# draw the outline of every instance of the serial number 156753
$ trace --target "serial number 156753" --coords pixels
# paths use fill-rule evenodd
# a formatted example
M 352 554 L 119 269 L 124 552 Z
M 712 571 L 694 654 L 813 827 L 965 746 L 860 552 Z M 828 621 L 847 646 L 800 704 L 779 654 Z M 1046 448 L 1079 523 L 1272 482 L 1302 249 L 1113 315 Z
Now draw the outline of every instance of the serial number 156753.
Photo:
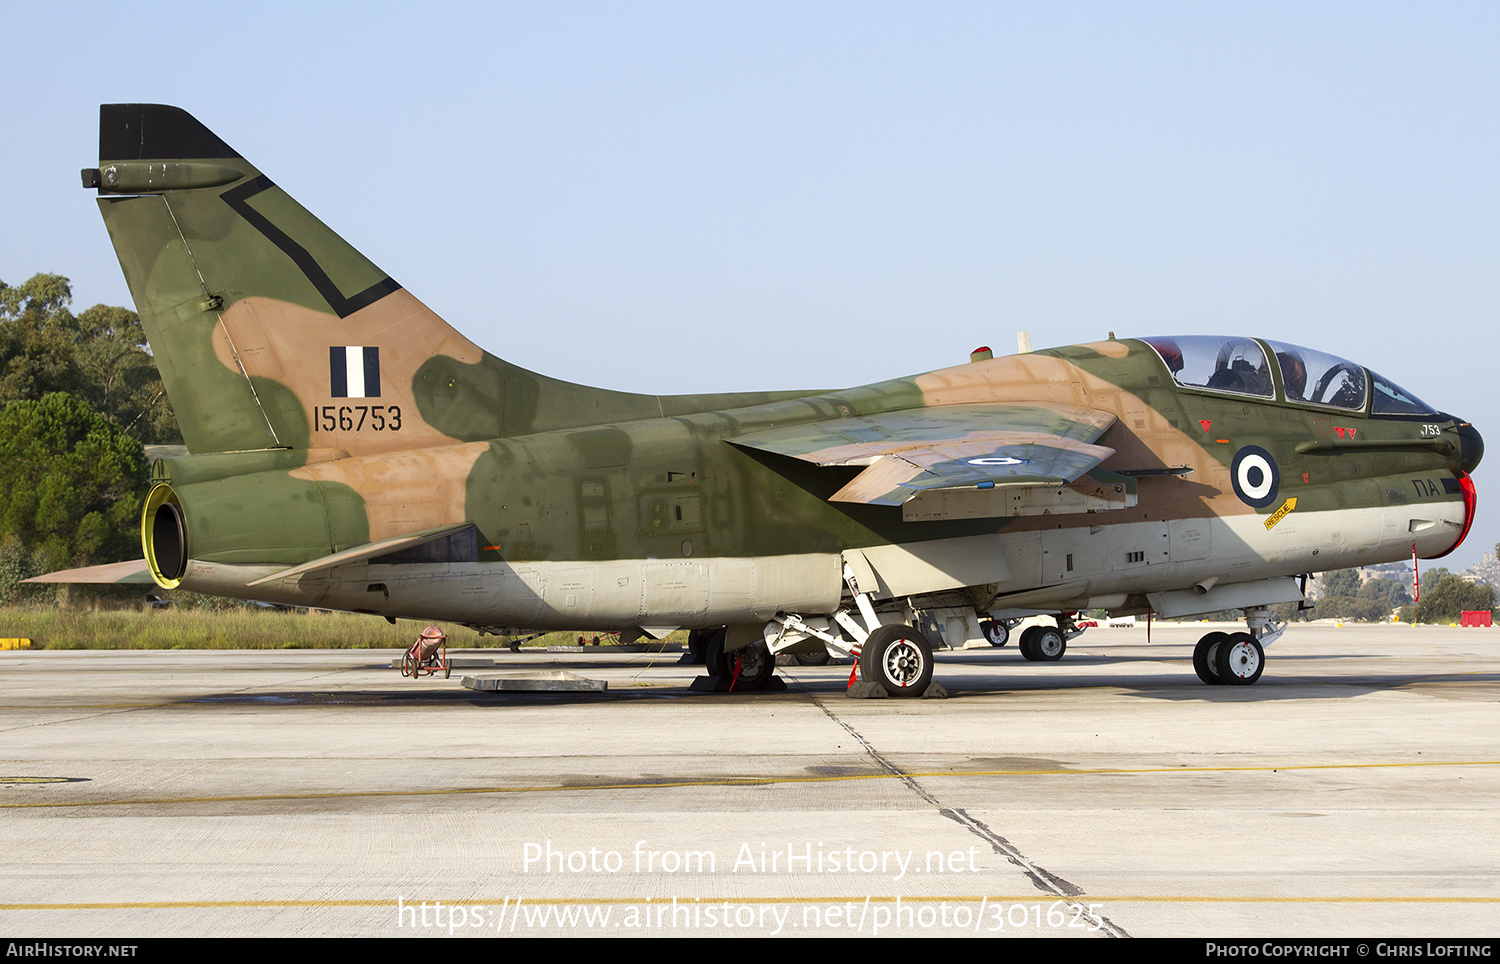
M 326 405 L 313 407 L 314 426 L 321 431 L 361 431 L 367 429 L 375 431 L 401 431 L 401 407 L 394 405 Z

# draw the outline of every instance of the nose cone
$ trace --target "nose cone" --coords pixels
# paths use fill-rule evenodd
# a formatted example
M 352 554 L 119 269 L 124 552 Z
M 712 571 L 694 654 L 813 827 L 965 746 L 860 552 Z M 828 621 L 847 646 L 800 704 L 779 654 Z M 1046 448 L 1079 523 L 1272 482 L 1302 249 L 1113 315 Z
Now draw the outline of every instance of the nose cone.
M 1465 473 L 1472 473 L 1482 459 L 1484 452 L 1484 444 L 1482 438 L 1475 428 L 1469 423 L 1460 421 L 1456 424 L 1455 429 L 1459 437 L 1460 447 L 1460 464 Z

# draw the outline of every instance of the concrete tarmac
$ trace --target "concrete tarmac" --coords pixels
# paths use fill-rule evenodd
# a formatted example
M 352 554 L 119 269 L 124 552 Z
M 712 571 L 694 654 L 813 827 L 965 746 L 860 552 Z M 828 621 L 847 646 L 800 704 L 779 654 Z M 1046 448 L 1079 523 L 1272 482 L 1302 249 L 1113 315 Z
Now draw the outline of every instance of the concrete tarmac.
M 1386 937 L 1474 938 L 1500 936 L 1500 634 L 1490 629 L 1296 626 L 1270 648 L 1265 676 L 1253 687 L 1206 687 L 1190 664 L 1197 626 L 1088 630 L 1058 663 L 1025 663 L 1014 648 L 939 653 L 936 677 L 953 694 L 945 700 L 851 700 L 843 694 L 850 666 L 782 667 L 786 692 L 724 696 L 687 690 L 698 670 L 652 654 L 497 654 L 501 672 L 567 670 L 609 683 L 607 693 L 480 693 L 453 679 L 402 679 L 388 651 L 0 652 L 0 813 L 11 858 L 0 865 L 0 929 L 26 937 L 596 935 Z

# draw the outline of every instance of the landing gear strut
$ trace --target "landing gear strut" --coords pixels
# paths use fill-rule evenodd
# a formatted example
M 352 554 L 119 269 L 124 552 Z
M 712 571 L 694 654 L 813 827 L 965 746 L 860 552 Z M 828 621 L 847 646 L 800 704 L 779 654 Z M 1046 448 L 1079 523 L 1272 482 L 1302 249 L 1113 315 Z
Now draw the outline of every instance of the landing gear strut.
M 778 613 L 765 628 L 762 646 L 771 653 L 778 653 L 813 637 L 823 642 L 828 653 L 844 655 L 857 659 L 858 676 L 866 684 L 872 683 L 889 695 L 900 697 L 922 697 L 932 680 L 934 666 L 931 642 L 912 625 L 882 624 L 869 594 L 861 591 L 851 567 L 846 564 L 843 575 L 853 603 L 831 614 L 806 617 L 793 613 Z M 854 677 L 851 673 L 850 692 L 854 693 Z

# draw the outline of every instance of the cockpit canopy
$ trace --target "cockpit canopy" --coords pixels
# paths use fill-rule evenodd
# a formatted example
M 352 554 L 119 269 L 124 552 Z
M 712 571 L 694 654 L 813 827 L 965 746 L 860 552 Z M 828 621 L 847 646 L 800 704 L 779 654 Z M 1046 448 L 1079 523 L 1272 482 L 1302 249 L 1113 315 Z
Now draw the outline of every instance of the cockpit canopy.
M 1436 410 L 1412 394 L 1372 371 L 1338 356 L 1285 343 L 1240 337 L 1185 336 L 1142 339 L 1157 352 L 1179 386 L 1356 412 L 1393 416 L 1437 415 Z

